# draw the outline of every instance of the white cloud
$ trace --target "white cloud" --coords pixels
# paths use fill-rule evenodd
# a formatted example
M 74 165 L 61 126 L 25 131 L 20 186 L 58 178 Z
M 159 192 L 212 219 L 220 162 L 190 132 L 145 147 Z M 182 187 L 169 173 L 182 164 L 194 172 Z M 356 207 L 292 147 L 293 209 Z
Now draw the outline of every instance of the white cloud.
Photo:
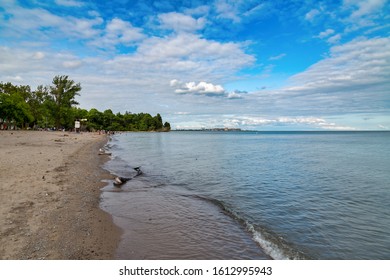
M 177 80 L 171 80 L 170 83 L 171 87 L 172 87 L 176 88 L 174 93 L 183 94 L 190 94 L 188 93 L 195 94 L 203 95 L 218 96 L 222 96 L 226 95 L 226 92 L 224 88 L 220 85 L 215 85 L 211 83 L 203 82 L 203 81 L 198 83 L 192 82 L 190 82 L 184 83 Z
M 280 108 L 286 109 L 290 106 L 292 101 L 295 105 L 295 111 L 308 111 L 315 110 L 319 113 L 324 114 L 334 114 L 337 112 L 354 113 L 371 112 L 384 112 L 386 107 L 386 102 L 389 102 L 390 82 L 390 43 L 390 38 L 363 39 L 362 38 L 342 45 L 332 47 L 330 50 L 330 56 L 313 65 L 305 71 L 290 78 L 290 85 L 281 89 L 268 97 L 268 101 L 272 100 Z M 261 96 L 261 91 L 256 95 Z
M 65 73 L 60 73 L 65 70 L 70 72 L 82 66 L 82 60 L 69 53 L 61 52 L 38 52 L 15 48 L 0 47 L 0 61 L 3 61 L 0 65 L 0 81 L 12 80 L 20 83 L 22 82 L 35 87 L 40 84 L 47 84 L 48 80 L 59 74 L 67 74 Z M 23 79 L 8 79 L 13 76 L 16 77 L 23 77 Z
M 363 39 L 352 41 L 343 45 L 332 47 L 330 51 L 330 56 L 313 65 L 307 70 L 299 74 L 292 77 L 292 79 L 295 83 L 300 85 L 300 90 L 309 90 L 324 91 L 346 89 L 350 88 L 356 90 L 361 86 L 365 85 L 364 90 L 368 87 L 378 85 L 382 85 L 383 92 L 388 90 L 389 82 L 387 78 L 390 76 L 390 38 L 385 38 Z
M 239 8 L 238 10 L 239 4 L 241 2 L 237 1 L 219 0 L 215 1 L 215 7 L 218 14 L 218 17 L 221 18 L 228 19 L 236 23 L 240 22 L 241 20 L 242 19 L 238 16 L 239 12 Z
M 55 0 L 55 2 L 57 5 L 69 7 L 80 7 L 84 6 L 84 3 L 78 1 L 70 0 Z
M 357 130 L 354 127 L 337 124 L 324 118 L 311 116 L 305 117 L 268 117 L 249 115 L 244 114 L 240 115 L 235 114 L 231 115 L 222 114 L 220 115 L 190 115 L 186 116 L 182 116 L 174 123 L 174 128 L 181 129 L 191 129 L 212 128 L 219 127 L 234 128 L 264 130 L 272 129 L 307 130 L 353 130 Z
M 269 119 L 271 118 L 255 117 L 241 117 L 237 119 L 242 125 L 252 126 L 253 125 L 258 125 L 279 124 L 309 124 L 313 125 L 313 124 L 318 126 L 323 124 L 327 122 L 324 119 L 312 117 L 280 117 Z
M 224 120 L 225 126 L 230 127 L 259 127 L 272 125 L 273 126 L 285 126 L 296 127 L 300 126 L 320 129 L 335 130 L 356 130 L 355 128 L 347 126 L 341 126 L 336 124 L 332 122 L 329 122 L 323 118 L 313 117 L 284 117 L 268 118 L 252 116 L 236 116 L 233 118 L 228 118 Z
M 189 112 L 176 112 L 173 114 L 178 115 L 188 115 L 191 113 Z
M 205 18 L 201 17 L 201 18 L 196 19 L 191 16 L 175 12 L 169 12 L 171 13 L 160 14 L 158 17 L 160 21 L 160 27 L 164 29 L 171 29 L 177 32 L 193 32 L 201 29 L 205 26 L 206 22 Z
M 257 3 L 260 1 L 236 0 L 215 0 L 213 9 L 214 8 L 217 15 L 216 18 L 219 19 L 223 19 L 232 21 L 234 23 L 239 23 L 249 18 L 256 18 L 257 20 L 263 16 L 267 16 L 272 9 L 271 4 L 266 1 L 262 1 L 262 3 Z
M 286 54 L 284 53 L 280 54 L 279 55 L 270 57 L 269 60 L 272 60 L 270 61 L 275 60 L 279 60 L 286 56 Z
M 306 12 L 305 19 L 309 21 L 313 21 L 315 17 L 319 15 L 320 13 L 320 11 L 316 9 L 314 9 L 310 10 L 307 14 Z
M 110 53 L 106 57 L 104 52 L 98 57 L 79 56 L 74 53 L 53 51 L 47 48 L 38 50 L 36 45 L 31 51 L 23 48 L 0 47 L 0 80 L 7 81 L 8 77 L 23 76 L 23 84 L 29 84 L 33 88 L 41 84 L 46 85 L 51 83 L 51 79 L 56 75 L 65 74 L 77 82 L 82 83 L 83 91 L 78 100 L 82 107 L 104 109 L 111 107 L 115 111 L 121 111 L 130 110 L 160 113 L 178 111 L 191 111 L 192 98 L 199 103 L 204 102 L 192 94 L 172 98 L 172 89 L 167 82 L 175 78 L 186 81 L 217 81 L 216 84 L 222 84 L 224 78 L 232 76 L 243 67 L 253 63 L 254 57 L 246 54 L 240 44 L 232 43 L 221 43 L 204 39 L 196 35 L 180 33 L 163 38 L 157 37 L 146 38 L 138 43 L 138 48 L 132 53 L 114 55 Z M 206 86 L 204 90 L 208 95 L 218 93 L 218 86 L 212 90 Z M 237 98 L 238 95 L 225 93 L 224 98 Z M 188 99 L 188 107 L 184 107 L 180 102 Z M 215 102 L 211 98 L 208 102 Z M 113 32 L 117 29 L 113 28 Z
M 23 78 L 21 76 L 17 75 L 15 76 L 7 76 L 6 75 L 5 80 L 8 81 L 19 83 L 23 81 Z
M 110 48 L 115 46 L 119 44 L 127 45 L 131 45 L 137 43 L 147 37 L 142 33 L 142 29 L 134 27 L 130 22 L 124 21 L 118 18 L 115 18 L 108 22 L 107 23 L 104 31 L 104 35 L 93 40 L 90 44 L 98 47 L 103 49 L 106 48 Z
M 384 8 L 387 0 L 344 0 L 342 8 L 343 10 L 348 12 L 348 16 L 344 20 L 347 24 L 345 32 L 349 33 L 366 27 L 371 27 L 377 25 L 375 23 L 378 18 L 385 18 L 386 12 Z
M 44 58 L 45 56 L 46 55 L 42 52 L 38 52 L 40 51 L 36 52 L 35 52 L 32 57 L 35 59 L 40 60 Z
M 335 31 L 332 29 L 328 29 L 324 31 L 319 33 L 320 34 L 315 37 L 322 39 L 323 39 L 328 37 L 333 34 L 334 34 Z
M 341 38 L 341 35 L 339 34 L 335 34 L 337 35 L 332 36 L 327 39 L 327 42 L 331 44 L 335 44 L 339 42 Z
M 91 17 L 96 18 L 100 18 L 101 16 L 99 12 L 94 10 L 90 10 L 86 13 Z
M 239 99 L 243 98 L 242 96 L 242 92 L 235 90 L 237 91 L 235 91 L 228 93 L 227 98 L 230 99 Z
M 351 15 L 352 18 L 355 18 L 373 14 L 375 13 L 383 7 L 387 1 L 388 0 L 344 0 L 344 7 L 351 8 L 355 9 Z
M 194 82 L 188 82 L 184 83 L 176 79 L 170 81 L 170 87 L 175 88 L 174 92 L 178 94 L 190 94 L 210 96 L 215 96 L 224 97 L 228 99 L 241 99 L 243 94 L 247 93 L 246 91 L 242 91 L 236 90 L 232 92 L 227 91 L 220 85 L 216 85 L 202 81 L 198 83 Z
M 194 8 L 186 9 L 184 11 L 185 14 L 195 16 L 205 16 L 209 14 L 210 10 L 210 6 L 208 5 L 202 5 Z
M 65 61 L 62 63 L 63 67 L 68 68 L 77 68 L 81 66 L 82 64 L 82 62 L 78 60 L 73 60 L 69 61 Z
M 83 39 L 92 39 L 99 35 L 101 31 L 100 30 L 97 26 L 101 26 L 103 24 L 103 20 L 101 18 L 97 17 L 97 18 L 90 19 L 84 18 L 85 19 L 73 18 L 69 18 L 64 20 L 68 22 L 63 26 L 59 26 L 60 30 L 71 37 Z
M 80 40 L 85 40 L 89 46 L 95 46 L 101 49 L 107 48 L 111 49 L 117 45 L 121 44 L 126 45 L 131 45 L 140 41 L 146 37 L 143 33 L 142 29 L 134 27 L 131 23 L 118 18 L 114 18 L 105 23 L 98 13 L 93 11 L 89 11 L 89 17 L 85 17 L 79 18 L 71 16 L 61 16 L 54 14 L 47 10 L 40 8 L 36 8 L 30 9 L 15 5 L 10 4 L 5 6 L 6 12 L 12 16 L 6 21 L 0 24 L 4 26 L 4 31 L 7 36 L 14 36 L 17 34 L 22 37 L 28 42 L 32 37 L 34 41 L 40 41 L 44 42 L 56 38 L 71 40 L 75 39 Z M 75 5 L 79 2 L 67 1 L 68 5 Z M 60 3 L 65 5 L 65 2 Z
M 244 12 L 243 15 L 246 17 L 254 16 L 258 16 L 259 14 L 264 13 L 268 6 L 266 2 L 264 2 L 259 4 L 258 4 Z
M 180 33 L 176 35 L 163 38 L 156 37 L 152 37 L 145 40 L 139 45 L 137 55 L 129 59 L 138 61 L 137 67 L 141 68 L 145 66 L 161 69 L 160 72 L 173 72 L 177 73 L 176 77 L 183 80 L 194 79 L 192 80 L 220 79 L 237 71 L 245 66 L 251 65 L 254 61 L 254 57 L 245 53 L 240 44 L 232 43 L 221 43 L 201 38 L 197 35 L 185 33 Z
M 131 45 L 145 38 L 142 29 L 134 27 L 130 22 L 124 21 L 118 18 L 114 18 L 105 23 L 98 13 L 93 11 L 89 11 L 89 17 L 79 18 L 71 16 L 61 16 L 54 14 L 47 10 L 40 8 L 29 9 L 14 5 L 9 5 L 5 7 L 7 13 L 11 15 L 10 19 L 2 23 L 7 36 L 13 36 L 17 34 L 22 37 L 28 42 L 32 37 L 34 41 L 40 41 L 44 42 L 56 38 L 63 40 L 86 40 L 90 46 L 95 46 L 101 49 L 108 48 L 112 48 L 119 44 L 127 45 Z M 77 5 L 74 1 L 65 3 Z
M 170 86 L 173 87 L 180 87 L 182 84 L 183 83 L 178 80 L 174 79 L 170 81 Z
M 316 37 L 315 35 L 314 38 L 325 39 L 330 44 L 334 44 L 338 43 L 341 39 L 341 34 L 335 34 L 335 31 L 332 29 L 328 29 L 324 31 L 319 33 Z
M 315 38 L 326 39 L 326 41 L 330 44 L 334 44 L 338 43 L 341 39 L 341 35 L 339 34 L 335 34 L 335 31 L 332 29 L 328 29 L 313 37 Z
M 15 5 L 14 2 L 8 2 L 3 8 L 8 15 L 11 15 L 8 20 L 0 22 L 0 26 L 4 26 L 3 34 L 14 37 L 16 34 L 27 41 L 33 37 L 35 41 L 39 40 L 43 41 L 58 37 L 64 38 L 83 39 L 90 39 L 99 35 L 100 31 L 96 27 L 101 25 L 103 21 L 100 17 L 90 18 L 78 18 L 71 16 L 66 16 L 64 17 L 56 15 L 47 10 L 40 8 L 34 8 L 30 9 Z

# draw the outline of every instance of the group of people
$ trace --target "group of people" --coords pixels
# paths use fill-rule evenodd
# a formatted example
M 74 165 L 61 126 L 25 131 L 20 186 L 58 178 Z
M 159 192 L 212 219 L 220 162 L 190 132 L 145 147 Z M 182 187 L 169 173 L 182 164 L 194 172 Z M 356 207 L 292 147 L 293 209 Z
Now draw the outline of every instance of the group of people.
M 109 135 L 113 135 L 116 133 L 114 131 L 102 130 L 98 130 L 99 135 L 104 134 Z
M 15 125 L 15 121 L 12 121 L 14 120 L 9 121 L 5 119 L 0 118 L 0 130 L 15 130 L 18 128 Z

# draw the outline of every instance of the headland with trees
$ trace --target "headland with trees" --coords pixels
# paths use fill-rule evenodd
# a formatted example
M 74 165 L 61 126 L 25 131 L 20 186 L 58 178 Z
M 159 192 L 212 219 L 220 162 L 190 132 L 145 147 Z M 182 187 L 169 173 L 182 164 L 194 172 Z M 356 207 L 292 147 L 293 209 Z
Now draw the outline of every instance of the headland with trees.
M 153 116 L 148 113 L 132 113 L 127 111 L 124 113 L 113 113 L 110 108 L 102 112 L 94 108 L 89 110 L 84 109 L 77 107 L 78 103 L 75 98 L 80 95 L 81 87 L 80 83 L 75 82 L 65 75 L 53 77 L 52 85 L 48 86 L 39 85 L 34 91 L 27 85 L 14 85 L 9 82 L 6 83 L 0 82 L 0 129 L 20 128 L 23 129 L 73 129 L 76 120 L 81 121 L 83 128 L 89 131 L 103 130 L 114 131 L 170 131 L 170 124 L 167 122 L 164 123 L 160 114 Z

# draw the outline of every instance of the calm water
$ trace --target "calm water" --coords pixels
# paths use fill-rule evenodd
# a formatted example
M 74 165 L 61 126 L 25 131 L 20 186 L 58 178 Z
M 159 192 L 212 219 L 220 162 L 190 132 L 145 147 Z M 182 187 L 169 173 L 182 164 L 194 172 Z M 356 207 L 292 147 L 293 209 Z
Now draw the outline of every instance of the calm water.
M 119 189 L 109 184 L 102 193 L 102 208 L 112 214 L 115 222 L 125 230 L 117 254 L 117 258 L 156 259 L 260 259 L 264 258 L 287 259 L 390 259 L 390 133 L 386 132 L 287 132 L 261 133 L 249 132 L 171 132 L 167 133 L 132 133 L 117 135 L 107 144 L 114 155 L 105 167 L 114 174 L 128 177 L 136 175 L 132 167 L 141 166 L 144 174 L 131 180 Z

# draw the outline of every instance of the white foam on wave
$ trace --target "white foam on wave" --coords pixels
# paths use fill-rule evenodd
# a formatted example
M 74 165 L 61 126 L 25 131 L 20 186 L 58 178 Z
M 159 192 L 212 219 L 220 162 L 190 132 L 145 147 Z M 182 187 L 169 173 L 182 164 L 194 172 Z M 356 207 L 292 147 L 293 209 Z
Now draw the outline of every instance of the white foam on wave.
M 293 257 L 288 254 L 281 248 L 275 243 L 266 238 L 263 233 L 255 229 L 255 228 L 251 223 L 244 219 L 235 211 L 222 202 L 217 200 L 212 200 L 213 202 L 222 207 L 222 208 L 236 219 L 241 221 L 245 226 L 248 232 L 250 232 L 254 241 L 259 244 L 266 254 L 272 258 L 272 259 L 279 260 L 299 259 L 299 257 Z
M 280 247 L 276 244 L 266 239 L 266 237 L 260 232 L 256 230 L 255 229 L 252 225 L 247 223 L 247 227 L 248 231 L 252 233 L 254 241 L 258 243 L 267 255 L 269 255 L 272 259 L 279 260 L 288 260 L 292 258 L 288 256 L 287 256 Z
M 253 239 L 258 243 L 259 243 L 262 248 L 265 252 L 267 254 L 272 258 L 276 260 L 286 260 L 290 259 L 290 258 L 286 256 L 280 248 L 275 244 L 265 239 L 263 235 L 259 232 L 255 231 L 253 234 Z

